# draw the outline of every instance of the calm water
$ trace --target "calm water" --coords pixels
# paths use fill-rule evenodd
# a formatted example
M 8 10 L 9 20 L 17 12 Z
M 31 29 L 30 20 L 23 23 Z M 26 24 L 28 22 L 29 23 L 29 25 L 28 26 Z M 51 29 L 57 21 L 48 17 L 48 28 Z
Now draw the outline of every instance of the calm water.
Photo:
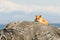
M 5 28 L 6 25 L 4 24 L 0 24 L 0 30 Z
M 0 24 L 0 30 L 5 28 L 6 25 L 4 24 Z M 60 24 L 50 24 L 53 25 L 60 28 Z
M 51 24 L 60 28 L 60 24 L 54 23 L 56 24 Z

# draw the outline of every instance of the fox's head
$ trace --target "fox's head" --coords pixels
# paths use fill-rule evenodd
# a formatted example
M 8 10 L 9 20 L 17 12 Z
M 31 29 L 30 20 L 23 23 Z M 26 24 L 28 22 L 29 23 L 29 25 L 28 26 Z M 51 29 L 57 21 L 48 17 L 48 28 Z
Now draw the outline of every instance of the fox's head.
M 41 16 L 41 15 L 35 17 L 35 21 L 39 22 L 38 21 L 40 20 Z

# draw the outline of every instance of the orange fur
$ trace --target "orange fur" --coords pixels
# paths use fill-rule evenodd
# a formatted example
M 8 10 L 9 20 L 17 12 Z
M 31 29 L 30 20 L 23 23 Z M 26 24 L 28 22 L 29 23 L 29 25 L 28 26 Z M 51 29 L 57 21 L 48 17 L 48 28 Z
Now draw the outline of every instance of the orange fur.
M 35 21 L 39 22 L 43 24 L 48 25 L 48 21 L 40 16 L 36 16 L 36 17 Z

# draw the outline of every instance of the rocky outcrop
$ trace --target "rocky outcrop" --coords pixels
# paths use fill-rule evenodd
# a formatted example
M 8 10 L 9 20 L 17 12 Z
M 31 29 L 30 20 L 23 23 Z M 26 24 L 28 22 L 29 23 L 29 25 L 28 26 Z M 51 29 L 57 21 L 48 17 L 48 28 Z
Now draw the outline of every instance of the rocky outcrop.
M 46 25 L 36 22 L 31 22 L 23 21 L 25 22 L 20 22 L 14 23 L 16 22 L 10 23 L 8 24 L 5 29 L 1 30 L 0 33 L 0 40 L 60 40 L 60 30 L 57 28 L 51 25 Z

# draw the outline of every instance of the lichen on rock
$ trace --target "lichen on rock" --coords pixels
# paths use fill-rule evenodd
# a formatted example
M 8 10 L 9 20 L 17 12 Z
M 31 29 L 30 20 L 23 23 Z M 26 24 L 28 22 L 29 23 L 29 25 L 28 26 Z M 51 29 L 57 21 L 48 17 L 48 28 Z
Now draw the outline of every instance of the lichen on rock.
M 23 22 L 17 22 L 16 24 L 14 24 L 15 22 L 13 22 L 13 24 L 12 23 L 7 24 L 7 27 L 4 29 L 3 30 L 0 30 L 0 40 L 60 40 L 60 30 L 54 26 L 51 25 L 45 25 L 37 22 L 27 22 L 27 21 L 23 21 Z M 13 24 L 14 24 L 14 25 Z

